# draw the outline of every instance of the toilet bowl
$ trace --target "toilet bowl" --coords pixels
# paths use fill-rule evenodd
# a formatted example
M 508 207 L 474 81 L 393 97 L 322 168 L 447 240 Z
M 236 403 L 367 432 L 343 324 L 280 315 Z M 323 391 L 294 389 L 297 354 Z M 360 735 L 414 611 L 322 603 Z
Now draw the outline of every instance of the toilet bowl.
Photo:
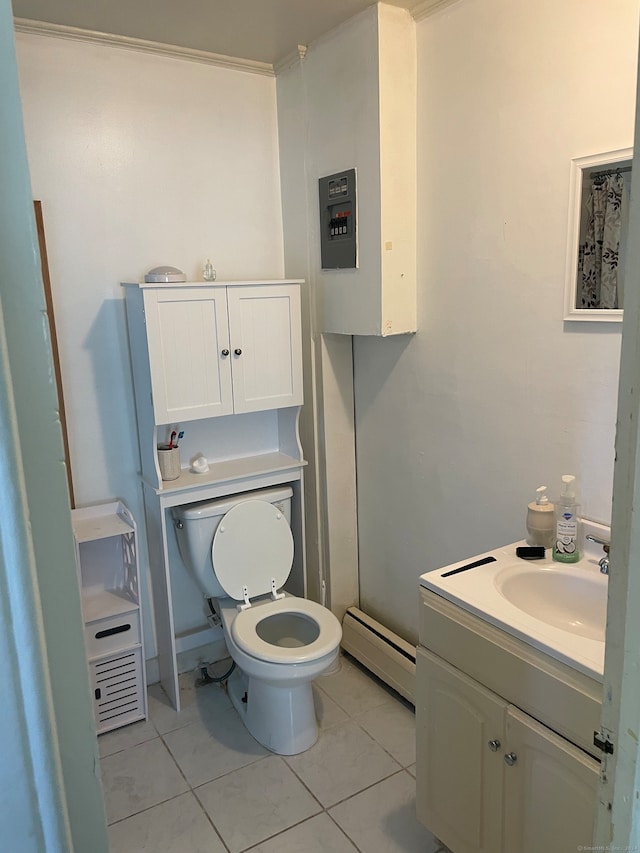
M 281 590 L 289 575 L 293 561 L 293 539 L 282 503 L 282 490 L 263 490 L 192 508 L 188 506 L 173 508 L 179 547 L 186 566 L 196 577 L 206 594 L 212 596 L 221 619 L 228 650 L 237 667 L 228 681 L 229 696 L 251 734 L 265 747 L 278 754 L 290 755 L 302 752 L 315 744 L 318 734 L 311 681 L 333 664 L 337 657 L 342 634 L 340 623 L 329 610 L 314 602 L 285 594 Z M 210 544 L 205 555 L 202 542 Z
M 270 597 L 256 603 L 248 610 L 238 611 L 234 601 L 223 599 L 218 602 L 228 649 L 239 670 L 232 674 L 229 684 L 230 698 L 256 740 L 275 753 L 289 755 L 305 751 L 317 741 L 318 730 L 313 699 L 312 681 L 330 667 L 338 656 L 341 633 L 340 624 L 330 611 L 315 602 L 287 596 L 274 602 Z M 308 634 L 317 638 L 303 645 Z M 301 645 L 288 645 L 293 640 Z

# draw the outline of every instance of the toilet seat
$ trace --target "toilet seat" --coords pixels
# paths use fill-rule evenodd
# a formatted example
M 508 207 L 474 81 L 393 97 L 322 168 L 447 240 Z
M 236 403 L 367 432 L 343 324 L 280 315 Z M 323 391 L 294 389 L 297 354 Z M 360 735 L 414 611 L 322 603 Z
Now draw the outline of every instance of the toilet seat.
M 212 562 L 215 574 L 223 590 L 234 600 L 247 602 L 249 598 L 254 598 L 281 588 L 289 576 L 293 562 L 294 548 L 293 537 L 286 519 L 278 508 L 272 504 L 261 500 L 248 500 L 234 506 L 225 514 L 217 528 L 212 543 Z
M 233 640 L 241 650 L 252 657 L 275 663 L 289 664 L 302 663 L 321 658 L 338 648 L 342 635 L 342 630 L 339 622 L 331 611 L 316 602 L 291 596 L 282 599 L 262 603 L 238 613 L 233 620 L 231 627 L 231 633 Z M 298 647 L 281 647 L 265 641 L 258 635 L 257 630 L 260 623 L 271 616 L 279 614 L 284 617 L 288 615 L 298 615 L 309 620 L 317 626 L 319 632 L 317 638 L 309 644 Z
M 294 552 L 293 537 L 287 521 L 277 507 L 265 501 L 249 500 L 235 505 L 223 516 L 214 536 L 212 546 L 212 562 L 217 579 L 229 598 L 236 601 L 245 601 L 247 607 L 240 607 L 227 629 L 238 648 L 247 655 L 261 661 L 284 664 L 300 664 L 315 661 L 336 651 L 342 636 L 341 625 L 331 611 L 312 601 L 282 594 L 275 599 L 276 591 L 282 587 L 290 574 Z M 309 627 L 318 635 L 304 645 L 278 645 L 263 638 L 259 632 L 261 624 L 272 617 L 281 621 L 262 628 L 267 637 L 272 631 L 278 635 L 283 628 L 292 628 L 287 639 L 304 640 L 305 629 Z M 275 600 L 259 601 L 250 607 L 249 599 L 255 599 L 270 592 Z M 309 625 L 295 625 L 296 617 L 306 621 Z M 293 617 L 288 624 L 287 617 Z

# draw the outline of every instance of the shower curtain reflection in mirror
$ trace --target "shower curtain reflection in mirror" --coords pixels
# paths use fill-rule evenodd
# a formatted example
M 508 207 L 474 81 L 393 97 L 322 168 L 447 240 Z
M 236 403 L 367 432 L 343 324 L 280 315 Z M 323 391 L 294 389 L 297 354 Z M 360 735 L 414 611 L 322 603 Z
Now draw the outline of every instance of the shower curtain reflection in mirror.
M 624 266 L 629 214 L 632 155 L 631 148 L 572 160 L 570 219 L 565 306 L 567 320 L 620 320 L 622 316 L 623 300 Z
M 624 248 L 621 244 L 623 217 L 628 224 L 628 185 L 625 191 L 625 176 L 620 169 L 613 172 L 592 171 L 589 175 L 590 187 L 587 192 L 583 219 L 586 225 L 584 237 L 579 246 L 576 308 L 591 309 L 617 309 L 623 307 L 621 264 L 624 257 Z

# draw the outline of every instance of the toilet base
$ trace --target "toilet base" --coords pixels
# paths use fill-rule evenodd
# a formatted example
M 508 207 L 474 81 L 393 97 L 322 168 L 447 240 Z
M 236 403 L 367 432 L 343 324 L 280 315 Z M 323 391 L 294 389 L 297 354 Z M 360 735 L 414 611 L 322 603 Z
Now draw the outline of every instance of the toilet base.
M 309 749 L 318 739 L 318 728 L 313 698 L 312 682 L 308 680 L 290 687 L 274 686 L 262 680 L 247 676 L 237 665 L 227 682 L 229 697 L 243 720 L 248 730 L 256 740 L 272 752 L 282 755 L 294 755 Z

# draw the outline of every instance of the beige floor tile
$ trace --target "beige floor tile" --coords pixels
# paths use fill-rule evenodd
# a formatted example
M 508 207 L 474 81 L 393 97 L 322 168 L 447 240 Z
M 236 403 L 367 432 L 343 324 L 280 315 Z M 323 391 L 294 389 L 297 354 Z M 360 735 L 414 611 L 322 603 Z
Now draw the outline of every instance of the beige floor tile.
M 225 853 L 226 849 L 221 841 L 217 836 L 201 806 L 193 794 L 189 792 L 114 824 L 109 827 L 109 837 L 110 853 L 187 853 Z
M 147 720 L 134 723 L 98 736 L 98 742 L 99 754 L 101 758 L 123 750 L 147 741 L 157 737 L 158 733 L 155 727 L 151 721 Z
M 318 813 L 322 809 L 280 757 L 273 755 L 198 788 L 196 794 L 231 852 L 237 853 Z
M 364 713 L 356 718 L 356 722 L 404 767 L 415 763 L 416 757 L 415 734 L 415 715 L 413 711 L 399 700 L 391 699 L 384 704 Z
M 328 695 L 314 684 L 313 687 L 313 696 L 316 715 L 320 729 L 325 729 L 337 724 L 348 721 L 349 717 L 344 710 L 337 705 Z
M 323 813 L 312 818 L 266 841 L 251 849 L 250 853 L 355 853 L 356 849 L 352 843 L 336 825 L 327 814 Z
M 415 778 L 416 778 L 416 764 L 414 763 L 406 768 L 409 773 Z
M 343 657 L 340 671 L 333 675 L 316 680 L 315 684 L 335 702 L 350 716 L 355 716 L 387 702 L 390 697 L 389 691 L 368 674 Z
M 212 684 L 196 688 L 195 684 L 196 674 L 192 672 L 179 676 L 181 711 L 177 713 L 171 705 L 168 698 L 159 684 L 152 685 L 148 691 L 148 697 L 149 717 L 161 735 L 198 721 L 205 721 L 213 715 L 224 709 L 231 707 L 231 703 L 224 689 L 219 684 Z
M 182 711 L 176 714 L 158 684 L 148 690 L 150 719 L 99 737 L 111 853 L 223 853 L 225 845 L 234 853 L 251 848 L 251 853 L 353 853 L 356 849 L 370 853 L 435 853 L 439 846 L 414 818 L 415 778 L 415 719 L 409 708 L 373 678 L 347 659 L 341 659 L 339 671 L 314 683 L 314 699 L 320 727 L 319 742 L 300 756 L 281 757 L 271 754 L 252 738 L 223 690 L 216 685 L 195 689 L 195 672 L 180 676 Z M 224 845 L 210 824 L 215 821 Z M 332 810 L 328 816 L 319 803 Z
M 101 760 L 104 793 L 108 822 L 111 823 L 123 819 L 178 795 L 188 790 L 188 786 L 168 751 L 159 738 L 152 740 L 106 757 Z
M 331 809 L 330 815 L 361 851 L 380 853 L 435 853 L 439 848 L 439 844 L 430 832 L 420 824 L 415 815 L 415 781 L 407 772 L 401 772 L 379 783 Z
M 287 757 L 287 763 L 326 808 L 396 772 L 401 767 L 375 741 L 352 721 L 323 731 L 317 743 L 309 750 L 296 756 Z
M 249 733 L 234 707 L 229 707 L 210 717 L 206 723 L 197 722 L 165 734 L 163 738 L 190 785 L 196 787 L 253 762 L 269 754 Z

